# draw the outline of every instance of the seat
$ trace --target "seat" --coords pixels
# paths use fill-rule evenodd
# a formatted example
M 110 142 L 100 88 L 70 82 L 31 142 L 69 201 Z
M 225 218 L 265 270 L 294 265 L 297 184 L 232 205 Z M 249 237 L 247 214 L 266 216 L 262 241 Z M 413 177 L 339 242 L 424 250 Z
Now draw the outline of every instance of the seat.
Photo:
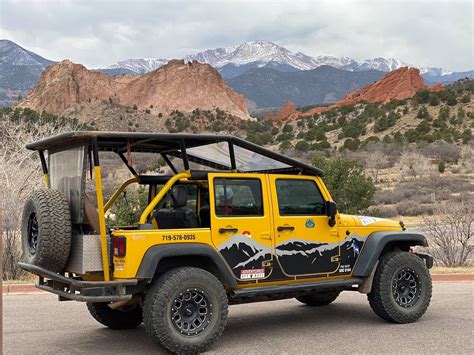
M 199 215 L 201 222 L 201 228 L 210 228 L 210 206 L 207 204 L 201 207 L 199 211 Z
M 186 186 L 179 185 L 174 188 L 171 196 L 172 204 L 172 208 L 162 208 L 157 211 L 154 216 L 160 230 L 161 229 L 195 228 L 199 228 L 199 220 L 197 214 L 193 209 L 186 207 L 187 203 L 188 192 Z

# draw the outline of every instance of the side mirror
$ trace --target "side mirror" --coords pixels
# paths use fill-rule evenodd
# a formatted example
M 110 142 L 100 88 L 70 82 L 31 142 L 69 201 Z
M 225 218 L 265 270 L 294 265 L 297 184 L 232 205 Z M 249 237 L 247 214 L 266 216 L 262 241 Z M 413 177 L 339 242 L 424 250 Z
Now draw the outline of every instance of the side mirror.
M 333 201 L 326 201 L 325 206 L 326 215 L 330 218 L 329 219 L 328 223 L 330 227 L 333 227 L 336 223 L 335 217 L 337 213 L 337 206 L 335 202 Z

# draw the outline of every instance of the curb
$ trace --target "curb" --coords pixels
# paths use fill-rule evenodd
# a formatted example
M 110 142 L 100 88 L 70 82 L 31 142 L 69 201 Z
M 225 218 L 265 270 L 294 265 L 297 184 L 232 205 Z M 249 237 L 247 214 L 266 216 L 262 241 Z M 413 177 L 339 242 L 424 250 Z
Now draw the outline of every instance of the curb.
M 10 284 L 8 285 L 2 285 L 2 294 L 21 294 L 40 293 L 44 293 L 44 291 L 42 291 L 37 288 L 36 288 L 34 284 Z
M 47 293 L 44 291 L 37 289 L 34 284 L 10 284 L 8 285 L 2 285 L 2 294 L 19 294 L 42 293 Z M 474 273 L 470 274 L 435 274 L 431 275 L 434 282 L 474 282 Z
M 470 282 L 474 281 L 474 274 L 470 273 L 472 274 L 433 274 L 431 279 L 435 282 L 460 282 L 458 281 L 466 282 Z

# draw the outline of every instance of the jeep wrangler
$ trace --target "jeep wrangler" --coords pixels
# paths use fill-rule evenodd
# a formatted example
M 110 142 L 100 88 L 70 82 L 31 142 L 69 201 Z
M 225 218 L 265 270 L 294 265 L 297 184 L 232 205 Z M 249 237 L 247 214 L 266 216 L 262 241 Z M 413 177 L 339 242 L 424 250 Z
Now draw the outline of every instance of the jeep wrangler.
M 308 306 L 325 306 L 334 301 L 342 291 L 356 291 L 367 294 L 369 304 L 378 316 L 390 322 L 407 323 L 416 321 L 424 314 L 430 302 L 432 287 L 429 270 L 433 262 L 431 255 L 413 252 L 413 246 L 427 246 L 427 240 L 421 233 L 406 231 L 404 224 L 384 219 L 339 213 L 322 179 L 324 173 L 319 169 L 238 138 L 229 136 L 178 134 L 107 132 L 68 132 L 32 143 L 27 148 L 38 152 L 47 187 L 33 192 L 26 202 L 22 218 L 23 269 L 40 276 L 36 287 L 58 295 L 60 301 L 73 300 L 85 302 L 90 313 L 98 322 L 112 329 L 135 328 L 141 324 L 158 345 L 174 353 L 193 353 L 206 351 L 221 335 L 227 322 L 229 304 L 233 304 L 294 298 Z M 110 208 L 130 184 L 139 184 L 148 191 L 147 205 L 133 226 L 107 226 Z M 100 159 L 106 153 L 121 158 L 113 160 L 126 166 L 131 175 L 104 204 Z M 148 170 L 148 174 L 139 174 L 136 168 L 137 156 L 142 153 L 154 154 L 155 162 L 160 158 L 167 163 L 169 174 Z M 86 182 L 92 182 L 93 192 L 86 189 Z

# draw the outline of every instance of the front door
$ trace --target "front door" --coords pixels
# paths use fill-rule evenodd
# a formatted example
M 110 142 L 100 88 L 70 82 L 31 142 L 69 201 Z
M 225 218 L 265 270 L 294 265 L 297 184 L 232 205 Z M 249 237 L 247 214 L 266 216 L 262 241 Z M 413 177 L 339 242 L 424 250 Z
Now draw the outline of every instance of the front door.
M 319 178 L 292 176 L 279 177 L 275 175 L 270 175 L 271 196 L 274 208 L 275 253 L 279 264 L 287 276 L 313 276 L 335 273 L 339 267 L 340 247 L 337 226 L 330 227 L 325 211 L 325 201 L 330 199 L 325 193 L 326 190 L 318 186 Z
M 264 280 L 271 274 L 272 248 L 273 243 L 272 238 L 273 233 L 269 200 L 265 175 L 261 174 L 217 174 L 209 174 L 209 185 L 211 216 L 211 227 L 213 244 L 220 252 L 232 270 L 236 278 L 243 282 L 247 281 Z

